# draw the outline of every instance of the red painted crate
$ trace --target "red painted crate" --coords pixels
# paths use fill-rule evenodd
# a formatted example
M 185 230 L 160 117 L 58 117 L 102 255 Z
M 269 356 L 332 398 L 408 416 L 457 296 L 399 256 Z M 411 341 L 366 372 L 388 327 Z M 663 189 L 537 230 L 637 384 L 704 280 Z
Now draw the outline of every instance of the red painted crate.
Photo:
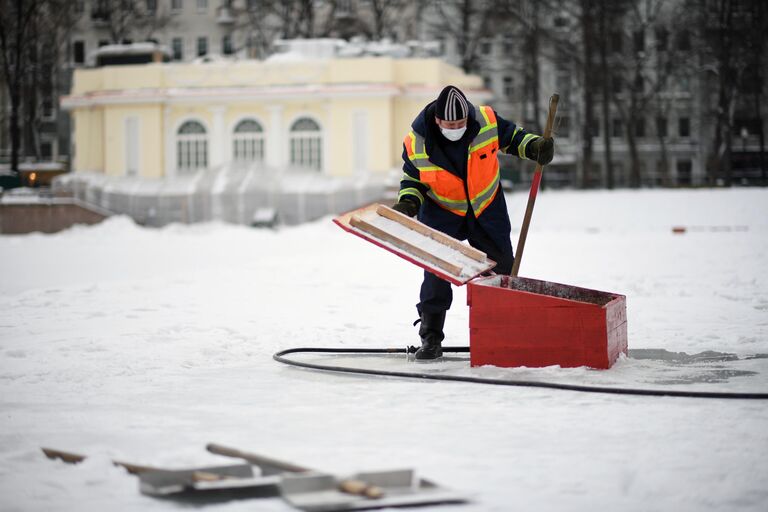
M 565 367 L 585 366 L 606 369 L 611 367 L 621 353 L 627 353 L 626 297 L 622 295 L 527 278 L 503 276 L 492 276 L 473 280 L 468 285 L 467 296 L 470 312 L 470 352 L 471 366 L 492 365 L 502 367 L 528 366 L 535 367 L 558 365 Z

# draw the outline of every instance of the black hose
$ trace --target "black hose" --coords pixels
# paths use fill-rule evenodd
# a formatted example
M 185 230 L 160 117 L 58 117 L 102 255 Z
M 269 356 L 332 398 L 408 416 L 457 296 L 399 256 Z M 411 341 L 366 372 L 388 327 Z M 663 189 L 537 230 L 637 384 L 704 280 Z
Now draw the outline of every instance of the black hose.
M 624 388 L 577 385 L 525 380 L 509 380 L 427 373 L 374 370 L 362 368 L 315 364 L 298 361 L 284 357 L 290 354 L 299 353 L 366 354 L 405 354 L 414 352 L 416 347 L 400 348 L 317 348 L 304 347 L 285 349 L 274 354 L 273 359 L 284 364 L 316 370 L 381 376 L 431 380 L 438 380 L 508 386 L 545 388 L 581 392 L 629 395 L 727 399 L 768 399 L 768 393 L 689 391 Z M 469 352 L 469 347 L 443 347 L 443 352 Z

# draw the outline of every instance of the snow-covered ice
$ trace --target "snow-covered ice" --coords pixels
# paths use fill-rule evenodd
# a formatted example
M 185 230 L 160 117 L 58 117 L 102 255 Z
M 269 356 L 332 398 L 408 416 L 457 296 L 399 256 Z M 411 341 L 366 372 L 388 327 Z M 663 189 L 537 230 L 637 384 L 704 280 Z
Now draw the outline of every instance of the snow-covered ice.
M 340 474 L 371 469 L 414 468 L 421 475 L 472 497 L 472 504 L 422 509 L 451 511 L 566 510 L 765 510 L 768 497 L 768 402 L 762 401 L 637 397 L 328 374 L 288 367 L 272 361 L 271 354 L 286 347 L 399 347 L 416 343 L 415 308 L 422 270 L 337 228 L 329 219 L 275 231 L 220 224 L 142 228 L 119 216 L 92 227 L 76 227 L 55 235 L 0 236 L 0 509 L 5 511 L 106 510 L 176 510 L 180 505 L 139 495 L 136 478 L 109 464 L 112 459 L 172 468 L 236 463 L 205 452 L 204 445 L 213 441 Z M 545 192 L 539 194 L 520 275 L 627 295 L 630 349 L 661 349 L 692 354 L 710 350 L 746 357 L 768 351 L 768 189 Z M 627 357 L 610 370 L 469 368 L 460 358 L 432 371 L 609 385 L 768 392 L 768 358 L 706 363 L 691 367 Z M 465 289 L 457 288 L 446 327 L 447 345 L 468 344 Z M 205 510 L 291 510 L 281 500 L 271 499 L 206 506 Z M 46 459 L 39 450 L 43 445 L 90 456 L 75 467 Z M 526 192 L 508 195 L 513 225 L 519 227 L 525 207 Z M 376 364 L 408 371 L 416 364 L 386 357 Z M 710 372 L 719 378 L 692 382 L 683 378 L 691 372 Z M 673 234 L 672 226 L 687 226 L 686 234 Z

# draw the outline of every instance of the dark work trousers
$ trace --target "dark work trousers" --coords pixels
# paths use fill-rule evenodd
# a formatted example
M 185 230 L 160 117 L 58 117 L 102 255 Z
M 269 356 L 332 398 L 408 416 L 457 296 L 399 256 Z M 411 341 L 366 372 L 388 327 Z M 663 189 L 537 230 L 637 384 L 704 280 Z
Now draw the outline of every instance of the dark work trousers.
M 512 245 L 507 235 L 506 240 L 494 241 L 481 226 L 475 217 L 470 213 L 460 225 L 456 233 L 445 233 L 460 240 L 468 240 L 470 245 L 487 254 L 489 258 L 497 263 L 493 270 L 496 274 L 510 274 L 512 269 L 514 259 Z M 451 283 L 440 278 L 429 272 L 425 271 L 420 293 L 420 303 L 416 306 L 420 316 L 422 312 L 431 313 L 440 313 L 446 311 L 450 308 L 453 297 Z

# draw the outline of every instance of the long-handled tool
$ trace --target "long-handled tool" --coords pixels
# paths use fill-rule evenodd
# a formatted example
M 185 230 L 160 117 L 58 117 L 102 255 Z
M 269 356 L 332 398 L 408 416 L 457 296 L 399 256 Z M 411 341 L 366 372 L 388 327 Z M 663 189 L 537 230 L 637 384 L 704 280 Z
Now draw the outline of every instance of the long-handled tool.
M 170 469 L 139 465 L 118 461 L 112 461 L 114 465 L 124 468 L 129 473 L 139 477 L 139 488 L 142 493 L 155 497 L 202 503 L 218 502 L 233 499 L 260 497 L 279 497 L 279 477 L 265 477 L 254 475 L 251 464 L 242 464 L 223 466 L 210 466 L 187 469 Z M 45 455 L 51 459 L 58 459 L 70 464 L 82 463 L 87 457 L 83 455 L 50 448 L 41 448 Z
M 261 467 L 267 474 L 272 470 L 277 470 L 278 472 L 305 473 L 313 472 L 314 470 L 288 462 L 282 461 L 257 454 L 243 451 L 227 447 L 213 443 L 209 443 L 206 448 L 209 452 L 220 455 L 239 458 Z M 384 493 L 382 489 L 359 479 L 345 479 L 339 482 L 338 489 L 342 492 L 353 495 L 362 496 L 372 499 L 377 499 L 383 497 Z
M 534 173 L 525 214 L 519 237 L 511 275 L 516 277 L 519 271 L 528 231 L 543 171 L 543 166 L 537 162 Z M 559 94 L 553 94 L 550 99 L 549 109 L 545 128 L 543 136 L 547 138 L 551 137 L 555 117 L 559 98 Z

